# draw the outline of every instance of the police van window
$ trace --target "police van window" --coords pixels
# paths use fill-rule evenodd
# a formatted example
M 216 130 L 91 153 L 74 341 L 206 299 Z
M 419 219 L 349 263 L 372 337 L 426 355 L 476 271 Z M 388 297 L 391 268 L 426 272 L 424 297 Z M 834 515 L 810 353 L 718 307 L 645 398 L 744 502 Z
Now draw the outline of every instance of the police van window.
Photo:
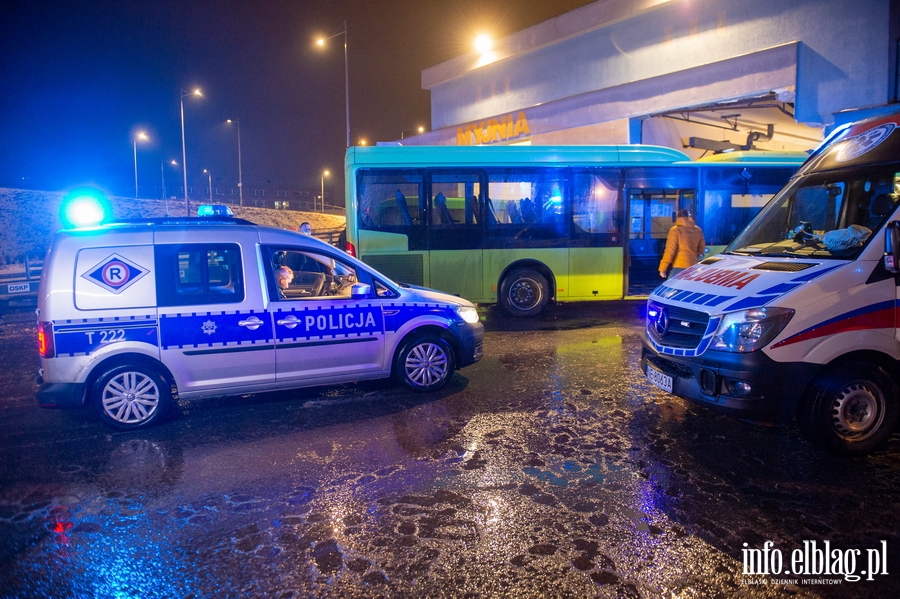
M 397 297 L 400 295 L 378 279 L 373 279 L 373 286 L 376 296 L 380 298 L 390 298 Z
M 193 244 L 189 245 L 157 245 L 155 258 L 157 282 L 158 306 L 170 306 L 229 303 L 238 303 L 244 300 L 244 291 L 240 250 L 236 244 Z
M 304 300 L 322 298 L 349 298 L 351 294 L 351 286 L 358 281 L 356 269 L 344 262 L 327 255 L 312 251 L 303 251 L 295 249 L 273 249 L 271 255 L 270 289 L 275 300 Z

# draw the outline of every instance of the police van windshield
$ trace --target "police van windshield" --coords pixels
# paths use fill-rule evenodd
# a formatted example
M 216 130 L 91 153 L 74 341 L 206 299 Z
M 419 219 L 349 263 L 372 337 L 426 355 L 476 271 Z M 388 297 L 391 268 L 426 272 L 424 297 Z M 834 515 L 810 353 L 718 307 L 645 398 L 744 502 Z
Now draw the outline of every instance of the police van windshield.
M 808 175 L 793 181 L 767 204 L 759 214 L 735 239 L 726 249 L 726 253 L 767 256 L 806 257 L 854 259 L 871 237 L 887 220 L 897 206 L 900 189 L 900 162 L 863 169 L 857 168 Z

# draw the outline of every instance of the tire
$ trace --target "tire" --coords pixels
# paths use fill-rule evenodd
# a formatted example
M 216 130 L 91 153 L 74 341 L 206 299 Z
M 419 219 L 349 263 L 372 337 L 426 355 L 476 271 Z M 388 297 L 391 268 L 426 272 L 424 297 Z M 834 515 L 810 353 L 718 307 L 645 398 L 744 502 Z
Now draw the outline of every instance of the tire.
M 168 410 L 171 404 L 171 388 L 169 384 L 156 368 L 142 364 L 130 364 L 115 367 L 99 376 L 93 388 L 92 400 L 101 419 L 106 425 L 119 430 L 134 430 L 148 427 L 158 422 Z
M 520 268 L 513 271 L 503 279 L 500 289 L 500 303 L 503 309 L 510 315 L 516 317 L 530 317 L 538 315 L 543 311 L 550 299 L 549 285 L 546 277 L 536 270 L 528 268 Z
M 408 388 L 417 392 L 428 392 L 435 391 L 445 386 L 451 378 L 454 372 L 454 355 L 447 341 L 434 334 L 425 334 L 414 337 L 407 342 L 398 353 L 395 362 L 395 372 L 398 379 Z
M 825 376 L 817 382 L 803 422 L 805 431 L 811 439 L 836 455 L 849 456 L 859 456 L 869 453 L 885 442 L 895 429 L 898 416 L 898 392 L 896 383 L 882 368 L 866 363 L 840 369 L 837 373 Z

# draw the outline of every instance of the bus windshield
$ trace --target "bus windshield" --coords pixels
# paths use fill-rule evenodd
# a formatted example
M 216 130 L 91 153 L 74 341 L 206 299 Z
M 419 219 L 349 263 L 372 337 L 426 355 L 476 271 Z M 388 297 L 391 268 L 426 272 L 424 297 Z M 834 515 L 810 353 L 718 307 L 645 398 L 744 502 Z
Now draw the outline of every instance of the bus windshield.
M 767 204 L 754 220 L 735 239 L 726 249 L 726 253 L 766 256 L 832 258 L 851 259 L 856 257 L 875 231 L 880 228 L 897 206 L 900 189 L 900 163 L 861 169 L 850 169 L 811 174 L 795 180 Z

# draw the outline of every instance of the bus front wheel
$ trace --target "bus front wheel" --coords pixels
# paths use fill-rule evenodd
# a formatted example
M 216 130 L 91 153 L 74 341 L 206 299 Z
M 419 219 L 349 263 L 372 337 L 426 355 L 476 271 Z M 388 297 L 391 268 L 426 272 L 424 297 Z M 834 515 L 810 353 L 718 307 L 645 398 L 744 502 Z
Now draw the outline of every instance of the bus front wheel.
M 546 277 L 536 270 L 528 268 L 521 268 L 513 271 L 503 280 L 500 290 L 500 304 L 507 313 L 515 317 L 527 317 L 536 316 L 544 310 L 550 298 L 549 286 Z
M 833 453 L 846 456 L 864 455 L 872 451 L 884 442 L 892 434 L 898 419 L 897 387 L 890 375 L 878 366 L 867 364 L 858 364 L 840 370 L 819 380 L 816 386 L 803 423 L 805 431 L 811 438 Z

